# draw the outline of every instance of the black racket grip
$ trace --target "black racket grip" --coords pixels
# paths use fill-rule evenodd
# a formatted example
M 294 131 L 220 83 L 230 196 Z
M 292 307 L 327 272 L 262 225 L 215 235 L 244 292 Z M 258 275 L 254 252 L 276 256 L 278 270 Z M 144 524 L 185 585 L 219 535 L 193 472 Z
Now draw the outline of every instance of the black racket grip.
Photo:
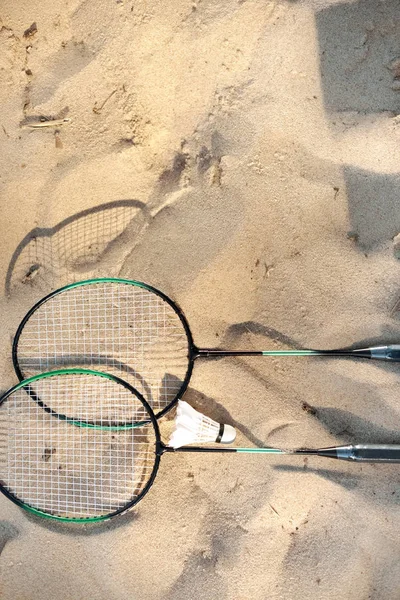
M 400 445 L 369 444 L 359 444 L 351 446 L 351 454 L 347 459 L 361 462 L 400 463 Z
M 395 362 L 400 362 L 400 345 L 387 345 L 389 346 L 371 347 L 370 350 L 371 354 L 371 358 L 374 359 L 387 360 Z

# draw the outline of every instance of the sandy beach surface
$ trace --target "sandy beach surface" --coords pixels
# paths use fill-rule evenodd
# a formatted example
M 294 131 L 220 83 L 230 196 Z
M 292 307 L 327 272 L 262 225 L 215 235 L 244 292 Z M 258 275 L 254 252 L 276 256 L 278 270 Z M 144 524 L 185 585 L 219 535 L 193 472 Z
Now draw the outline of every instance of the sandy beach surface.
M 0 2 L 0 162 L 1 204 L 0 275 L 1 391 L 17 382 L 10 354 L 13 335 L 22 316 L 38 298 L 68 282 L 105 275 L 142 280 L 163 290 L 183 307 L 199 347 L 269 349 L 399 343 L 399 280 L 400 184 L 400 18 L 398 1 L 361 0 L 357 2 L 233 0 L 41 0 Z M 3 600 L 299 600 L 395 600 L 400 598 L 399 504 L 400 471 L 397 465 L 357 465 L 320 459 L 182 455 L 164 457 L 154 487 L 136 508 L 121 518 L 97 526 L 63 525 L 32 516 L 0 497 L 1 593 Z M 238 445 L 323 446 L 353 442 L 400 443 L 399 366 L 343 359 L 255 358 L 197 362 L 185 399 L 211 416 L 236 426 Z M 32 129 L 42 118 L 61 122 Z

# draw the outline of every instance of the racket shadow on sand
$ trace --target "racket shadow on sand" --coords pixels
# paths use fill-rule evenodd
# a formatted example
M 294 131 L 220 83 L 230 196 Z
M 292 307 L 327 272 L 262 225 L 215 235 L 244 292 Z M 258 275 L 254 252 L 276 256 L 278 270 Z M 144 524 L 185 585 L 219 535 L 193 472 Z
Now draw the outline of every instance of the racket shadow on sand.
M 336 484 L 349 491 L 358 489 L 363 480 L 363 475 L 356 473 L 350 473 L 344 470 L 330 469 L 325 468 L 311 467 L 307 464 L 302 466 L 283 464 L 276 464 L 271 466 L 271 470 L 278 472 L 296 475 L 296 474 L 300 475 L 302 473 L 306 475 L 314 474 Z
M 400 444 L 400 433 L 398 428 L 389 429 L 383 426 L 377 426 L 367 419 L 361 417 L 342 409 L 331 407 L 320 407 L 312 406 L 315 413 L 315 417 L 325 430 L 339 438 L 357 438 L 362 443 Z M 399 416 L 388 407 L 384 407 L 383 402 L 381 405 L 381 411 L 385 417 L 387 422 L 391 421 L 394 425 L 399 420 Z
M 305 349 L 305 346 L 296 338 L 289 336 L 274 328 L 255 321 L 246 321 L 232 324 L 228 328 L 222 342 L 232 344 L 238 341 L 246 334 L 258 335 L 281 343 L 287 345 L 292 348 Z M 387 344 L 397 344 L 399 337 L 398 327 L 394 325 L 392 326 L 385 326 L 381 336 L 372 336 L 363 338 L 344 348 L 350 352 L 360 347 L 369 347 L 376 346 L 382 343 L 382 336 Z M 394 365 L 384 361 L 375 364 L 393 369 Z M 351 356 L 342 356 L 341 359 L 351 358 Z
M 51 358 L 38 356 L 33 356 L 26 361 L 30 369 L 33 374 L 40 374 L 43 370 L 43 364 L 49 365 L 49 370 L 83 368 L 95 368 L 99 371 L 106 371 L 130 382 L 149 402 L 153 403 L 153 394 L 152 389 L 142 374 L 131 366 L 118 360 L 115 356 L 96 354 L 98 355 L 69 354 L 65 353 Z M 160 386 L 160 394 L 162 395 L 163 386 L 170 377 L 166 372 Z
M 97 273 L 105 275 L 116 274 L 120 262 L 131 250 L 132 241 L 148 219 L 146 205 L 140 201 L 131 199 L 114 201 L 85 210 L 65 219 L 52 228 L 35 227 L 20 242 L 14 252 L 7 271 L 5 283 L 5 295 L 9 297 L 22 287 L 34 287 L 42 293 L 48 293 L 58 287 Z
M 180 453 L 218 455 L 225 454 L 300 457 L 309 456 L 347 461 L 400 464 L 400 445 L 383 445 L 361 444 L 320 448 L 234 447 L 230 445 L 235 436 L 232 428 L 209 419 L 184 403 L 178 405 L 175 429 L 167 445 L 162 441 L 161 434 L 154 412 L 140 393 L 123 380 L 110 374 L 81 369 L 69 369 L 40 374 L 21 382 L 9 390 L 0 400 L 0 471 L 2 475 L 0 490 L 10 500 L 22 508 L 39 516 L 68 522 L 87 523 L 103 521 L 120 515 L 134 507 L 146 495 L 154 484 L 162 455 Z M 32 400 L 32 392 L 42 398 L 49 397 L 55 410 L 45 410 Z M 135 416 L 135 422 L 126 423 L 126 411 Z M 205 440 L 212 443 L 203 446 Z M 91 424 L 94 415 L 96 423 Z
M 70 354 L 97 356 L 111 356 L 121 363 L 134 366 L 152 387 L 153 391 L 151 404 L 158 418 L 166 413 L 184 393 L 190 381 L 195 361 L 228 357 L 298 357 L 313 358 L 350 357 L 377 361 L 400 362 L 400 344 L 371 347 L 328 349 L 272 349 L 263 350 L 245 349 L 203 348 L 199 348 L 195 343 L 188 323 L 181 308 L 163 292 L 143 282 L 109 277 L 75 282 L 49 294 L 37 302 L 26 314 L 16 331 L 12 351 L 14 367 L 20 380 L 34 375 L 29 366 L 33 357 L 46 357 L 39 366 L 42 372 L 52 370 L 58 359 L 67 349 Z M 97 368 L 96 360 L 92 358 L 91 367 Z M 286 342 L 290 342 L 290 338 L 280 336 Z M 164 379 L 167 372 L 170 379 Z M 166 385 L 160 386 L 161 380 Z
M 24 517 L 31 522 L 36 524 L 47 530 L 75 537 L 86 537 L 95 536 L 104 532 L 132 526 L 141 516 L 134 510 L 120 515 L 117 519 L 113 519 L 101 522 L 87 523 L 82 524 L 57 521 L 43 518 L 27 511 L 23 511 Z M 214 399 L 209 396 L 206 396 L 199 391 L 191 387 L 187 390 L 186 394 L 191 403 L 196 409 L 201 410 L 207 406 L 208 413 L 213 415 L 214 418 L 228 424 L 232 425 L 240 431 L 246 438 L 257 446 L 262 446 L 263 442 L 255 437 L 248 428 L 232 418 L 228 410 Z M 72 359 L 77 358 L 76 366 L 78 367 L 78 361 L 83 367 L 84 363 L 83 357 L 68 357 Z M 173 419 L 173 415 L 170 412 L 166 417 L 167 421 Z M 137 377 L 139 375 L 130 371 L 130 375 Z M 121 365 L 121 370 L 125 369 L 126 365 Z M 4 390 L 0 392 L 0 397 L 6 391 Z M 147 387 L 145 380 L 142 385 Z

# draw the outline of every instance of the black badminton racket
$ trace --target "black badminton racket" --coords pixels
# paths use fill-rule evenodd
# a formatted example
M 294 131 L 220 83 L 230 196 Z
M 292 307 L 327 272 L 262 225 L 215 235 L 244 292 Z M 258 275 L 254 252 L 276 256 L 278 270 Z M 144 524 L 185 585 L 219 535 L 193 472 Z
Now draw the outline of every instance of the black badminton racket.
M 287 451 L 273 448 L 246 448 L 191 446 L 173 448 L 162 443 L 156 418 L 147 401 L 126 382 L 112 375 L 81 369 L 75 369 L 42 374 L 21 382 L 0 398 L 0 490 L 11 500 L 19 506 L 37 515 L 65 521 L 80 522 L 102 521 L 123 513 L 141 500 L 153 484 L 159 465 L 161 455 L 166 452 L 251 453 L 274 455 L 312 455 L 368 462 L 400 462 L 400 446 L 361 445 L 311 450 L 305 449 Z M 117 414 L 120 406 L 130 405 L 137 417 L 148 424 L 141 426 L 118 426 L 105 428 L 87 424 L 88 414 L 83 421 L 73 421 L 61 412 L 71 403 L 83 417 L 87 407 L 100 400 L 110 406 L 114 404 Z M 57 411 L 57 418 L 32 400 L 31 391 L 32 385 L 35 393 L 48 397 Z M 108 425 L 110 416 L 107 411 L 105 420 Z
M 237 356 L 307 356 L 367 358 L 400 361 L 400 345 L 383 346 L 359 349 L 234 351 L 221 349 L 199 349 L 194 343 L 188 323 L 182 311 L 173 301 L 160 291 L 141 282 L 110 278 L 103 278 L 74 283 L 51 293 L 36 304 L 23 319 L 17 331 L 13 345 L 13 361 L 16 372 L 20 380 L 42 372 L 73 367 L 92 368 L 122 377 L 143 394 L 158 417 L 162 416 L 187 389 L 195 360 L 214 357 Z

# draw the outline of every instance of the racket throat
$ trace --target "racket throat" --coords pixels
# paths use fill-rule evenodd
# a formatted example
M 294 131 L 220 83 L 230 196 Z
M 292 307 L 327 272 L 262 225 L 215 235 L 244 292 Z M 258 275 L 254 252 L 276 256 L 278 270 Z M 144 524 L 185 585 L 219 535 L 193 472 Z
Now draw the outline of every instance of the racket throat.
M 155 451 L 156 455 L 160 457 L 161 456 L 166 452 L 169 451 L 173 450 L 173 448 L 170 448 L 160 441 L 158 441 L 156 442 Z

